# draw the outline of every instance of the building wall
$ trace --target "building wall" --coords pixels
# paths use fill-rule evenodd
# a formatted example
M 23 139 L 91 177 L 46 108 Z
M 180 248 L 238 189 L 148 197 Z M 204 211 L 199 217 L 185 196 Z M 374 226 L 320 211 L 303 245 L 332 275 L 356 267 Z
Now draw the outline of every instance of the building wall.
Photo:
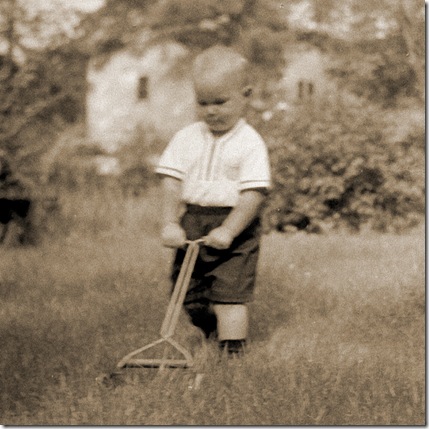
M 154 132 L 162 139 L 169 139 L 178 129 L 194 120 L 194 94 L 188 74 L 176 70 L 178 61 L 183 61 L 187 54 L 186 49 L 174 42 L 150 47 L 143 54 L 139 55 L 128 50 L 122 50 L 112 54 L 106 62 L 101 66 L 97 64 L 97 59 L 93 59 L 89 62 L 87 77 L 89 86 L 87 98 L 87 132 L 90 139 L 101 144 L 109 151 L 113 151 L 120 145 L 130 140 L 136 132 L 142 131 Z M 147 98 L 139 100 L 138 93 L 139 81 L 141 77 L 147 77 L 148 81 L 147 92 Z
M 328 97 L 335 94 L 336 86 L 334 82 L 330 79 L 326 72 L 328 65 L 328 60 L 320 51 L 315 48 L 310 48 L 306 45 L 302 45 L 297 47 L 295 51 L 287 54 L 287 62 L 282 81 L 282 85 L 287 102 L 294 102 L 299 101 L 299 82 L 302 81 L 302 95 L 304 100 L 310 98 L 308 83 L 312 83 L 313 87 L 313 92 L 312 97 Z

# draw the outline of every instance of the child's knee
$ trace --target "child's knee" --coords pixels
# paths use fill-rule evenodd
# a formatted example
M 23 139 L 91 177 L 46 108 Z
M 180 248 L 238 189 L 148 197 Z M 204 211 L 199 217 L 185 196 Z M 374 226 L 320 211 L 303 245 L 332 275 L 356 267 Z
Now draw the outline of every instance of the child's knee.
M 248 307 L 244 304 L 223 304 L 217 303 L 213 305 L 213 310 L 217 318 L 217 322 L 218 338 L 220 341 L 225 340 L 231 340 L 238 339 L 236 340 L 246 339 L 248 332 Z

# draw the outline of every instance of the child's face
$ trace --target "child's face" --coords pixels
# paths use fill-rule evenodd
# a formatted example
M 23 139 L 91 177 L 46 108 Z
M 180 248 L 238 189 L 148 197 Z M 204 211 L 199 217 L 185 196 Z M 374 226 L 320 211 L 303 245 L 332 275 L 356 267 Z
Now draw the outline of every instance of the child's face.
M 233 128 L 239 119 L 243 116 L 247 103 L 246 90 L 237 81 L 237 79 L 229 79 L 222 78 L 210 80 L 210 81 L 197 78 L 194 83 L 197 103 L 197 112 L 200 120 L 204 121 L 214 135 L 219 136 L 226 133 Z

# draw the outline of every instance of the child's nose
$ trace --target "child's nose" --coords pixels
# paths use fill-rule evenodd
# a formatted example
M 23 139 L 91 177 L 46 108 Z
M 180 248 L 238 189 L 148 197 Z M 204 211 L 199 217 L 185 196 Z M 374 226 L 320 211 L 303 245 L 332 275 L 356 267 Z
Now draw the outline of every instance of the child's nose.
M 210 115 L 215 115 L 217 113 L 217 109 L 215 105 L 208 105 L 207 108 L 207 114 Z

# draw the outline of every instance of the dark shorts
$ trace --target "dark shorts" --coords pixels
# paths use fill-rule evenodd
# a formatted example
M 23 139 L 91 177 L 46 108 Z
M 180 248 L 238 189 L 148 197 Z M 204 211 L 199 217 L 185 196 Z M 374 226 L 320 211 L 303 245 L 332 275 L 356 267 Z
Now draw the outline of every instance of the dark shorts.
M 204 301 L 224 303 L 244 303 L 252 300 L 255 283 L 256 269 L 259 252 L 259 240 L 260 234 L 259 219 L 256 219 L 235 239 L 229 249 L 219 250 L 201 245 L 199 254 L 185 300 L 185 305 Z M 185 230 L 188 239 L 195 240 L 206 235 L 213 229 L 221 225 L 232 209 L 228 207 L 212 207 L 188 206 L 186 212 L 181 221 L 182 226 Z M 185 253 L 184 249 L 178 249 L 174 262 L 172 278 L 176 281 Z

